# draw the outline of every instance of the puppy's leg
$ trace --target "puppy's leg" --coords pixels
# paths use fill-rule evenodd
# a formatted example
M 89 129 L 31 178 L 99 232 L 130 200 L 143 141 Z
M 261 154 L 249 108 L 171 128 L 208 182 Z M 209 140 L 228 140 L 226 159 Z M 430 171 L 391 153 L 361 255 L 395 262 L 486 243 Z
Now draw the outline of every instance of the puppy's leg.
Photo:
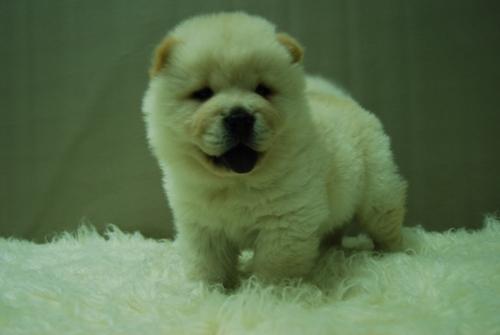
M 362 228 L 365 229 L 372 239 L 376 248 L 391 251 L 400 250 L 402 241 L 401 230 L 405 214 L 406 188 L 406 183 L 397 173 L 392 161 L 387 161 L 384 168 L 380 169 L 374 168 L 366 173 L 367 178 L 367 182 L 364 200 L 358 213 L 357 217 Z
M 401 228 L 405 213 L 406 191 L 406 182 L 399 174 L 393 159 L 389 139 L 384 133 L 379 121 L 373 118 L 371 127 L 365 127 L 364 150 L 364 158 L 365 162 L 364 181 L 365 185 L 364 194 L 357 216 L 361 225 L 373 239 L 376 247 L 387 250 L 397 250 L 401 248 Z
M 284 278 L 302 277 L 309 273 L 319 253 L 319 239 L 315 236 L 305 236 L 298 232 L 289 231 L 287 228 L 278 228 L 274 229 L 268 229 L 261 231 L 256 241 L 255 252 L 252 267 L 253 272 L 260 278 L 266 281 L 275 282 Z
M 201 280 L 210 284 L 222 283 L 227 288 L 233 288 L 237 283 L 237 272 L 238 250 L 222 233 L 199 227 L 191 226 L 192 227 L 180 229 L 177 239 L 183 259 L 184 259 L 188 277 L 197 280 Z
M 360 215 L 360 220 L 361 224 L 373 240 L 373 241 L 377 250 L 378 249 L 393 251 L 401 250 L 402 244 L 401 228 L 404 217 L 405 211 L 404 207 L 380 207 L 372 206 L 364 209 Z

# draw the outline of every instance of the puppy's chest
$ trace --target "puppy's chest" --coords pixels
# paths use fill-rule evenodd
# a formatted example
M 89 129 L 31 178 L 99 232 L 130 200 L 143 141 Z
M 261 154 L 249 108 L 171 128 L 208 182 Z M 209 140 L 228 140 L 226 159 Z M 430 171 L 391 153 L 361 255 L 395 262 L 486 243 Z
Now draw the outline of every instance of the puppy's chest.
M 209 224 L 213 227 L 223 230 L 227 235 L 238 241 L 249 239 L 265 225 L 270 221 L 274 220 L 287 214 L 291 209 L 286 200 L 287 195 L 277 190 L 255 190 L 242 188 L 234 190 L 229 189 L 222 192 L 207 194 L 206 210 L 211 222 Z
M 274 192 L 260 192 L 248 190 L 235 190 L 231 191 L 228 191 L 224 194 L 218 196 L 216 195 L 209 198 L 209 210 L 215 212 L 220 217 L 229 220 L 235 221 L 235 220 L 243 225 L 247 222 L 254 222 L 260 218 L 260 217 L 269 215 L 274 207 L 279 206 L 280 200 Z

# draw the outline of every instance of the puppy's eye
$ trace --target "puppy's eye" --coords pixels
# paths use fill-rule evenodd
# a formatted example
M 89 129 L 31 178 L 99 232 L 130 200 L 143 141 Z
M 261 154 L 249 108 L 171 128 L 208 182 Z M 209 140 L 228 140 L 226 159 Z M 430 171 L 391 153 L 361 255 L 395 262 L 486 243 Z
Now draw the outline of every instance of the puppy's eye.
M 261 83 L 257 85 L 257 86 L 255 89 L 255 93 L 256 93 L 266 99 L 270 98 L 273 94 L 274 93 L 272 89 L 265 85 Z
M 213 90 L 209 87 L 207 86 L 193 92 L 190 96 L 190 98 L 198 101 L 202 102 L 206 101 L 211 98 L 214 94 Z

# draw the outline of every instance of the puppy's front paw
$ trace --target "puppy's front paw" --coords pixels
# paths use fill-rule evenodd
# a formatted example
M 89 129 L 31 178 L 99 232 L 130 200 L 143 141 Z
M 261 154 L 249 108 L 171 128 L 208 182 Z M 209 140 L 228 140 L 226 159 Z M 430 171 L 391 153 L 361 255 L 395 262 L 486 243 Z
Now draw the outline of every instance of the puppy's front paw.
M 252 272 L 259 278 L 266 282 L 275 283 L 279 282 L 284 279 L 302 278 L 306 276 L 311 272 L 319 253 L 319 242 L 316 238 L 312 239 L 303 239 L 287 238 L 280 235 L 276 241 L 270 236 L 265 238 L 261 238 L 257 245 L 251 267 Z
M 198 280 L 208 284 L 222 284 L 227 288 L 231 288 L 237 286 L 237 268 L 238 250 L 222 236 L 211 234 L 211 232 L 199 232 L 195 231 L 190 234 L 179 234 L 177 243 L 182 257 L 187 277 L 192 280 Z

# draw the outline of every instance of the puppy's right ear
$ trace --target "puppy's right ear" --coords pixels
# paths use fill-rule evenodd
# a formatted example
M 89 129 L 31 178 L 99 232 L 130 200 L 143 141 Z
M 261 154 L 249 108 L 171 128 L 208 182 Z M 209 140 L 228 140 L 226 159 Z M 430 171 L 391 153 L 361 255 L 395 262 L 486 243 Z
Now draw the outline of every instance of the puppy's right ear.
M 277 35 L 277 39 L 280 44 L 286 48 L 290 55 L 292 59 L 292 63 L 298 63 L 302 61 L 304 53 L 304 51 L 302 47 L 299 42 L 292 37 L 287 34 L 283 33 L 278 33 Z
M 166 65 L 168 58 L 173 46 L 176 44 L 176 39 L 168 35 L 156 48 L 154 54 L 152 64 L 149 70 L 150 79 L 151 78 L 155 77 Z

